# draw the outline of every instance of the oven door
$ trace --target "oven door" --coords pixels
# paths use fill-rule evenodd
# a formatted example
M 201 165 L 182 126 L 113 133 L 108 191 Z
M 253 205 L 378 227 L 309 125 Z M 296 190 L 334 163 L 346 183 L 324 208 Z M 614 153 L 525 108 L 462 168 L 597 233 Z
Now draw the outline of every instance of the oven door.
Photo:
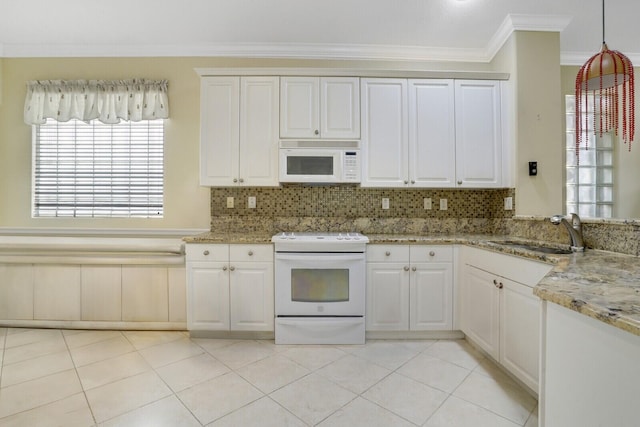
M 275 260 L 275 302 L 276 316 L 364 316 L 365 310 L 365 253 L 276 253 Z

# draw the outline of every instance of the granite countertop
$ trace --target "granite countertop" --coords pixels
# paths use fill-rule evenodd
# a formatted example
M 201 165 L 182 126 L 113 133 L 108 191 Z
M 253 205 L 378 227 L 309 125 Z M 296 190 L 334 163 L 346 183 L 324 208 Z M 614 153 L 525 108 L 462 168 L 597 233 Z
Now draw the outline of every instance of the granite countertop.
M 567 255 L 542 253 L 500 243 L 507 241 L 519 241 L 530 244 L 532 241 L 501 235 L 455 234 L 410 235 L 381 234 L 366 234 L 372 244 L 461 244 L 479 247 L 497 252 L 524 257 L 553 264 L 553 268 L 533 290 L 534 294 L 543 299 L 586 315 L 636 335 L 640 335 L 640 257 L 603 251 L 587 249 L 584 253 L 575 253 Z M 270 243 L 272 235 L 263 233 L 223 233 L 209 232 L 183 239 L 188 243 Z

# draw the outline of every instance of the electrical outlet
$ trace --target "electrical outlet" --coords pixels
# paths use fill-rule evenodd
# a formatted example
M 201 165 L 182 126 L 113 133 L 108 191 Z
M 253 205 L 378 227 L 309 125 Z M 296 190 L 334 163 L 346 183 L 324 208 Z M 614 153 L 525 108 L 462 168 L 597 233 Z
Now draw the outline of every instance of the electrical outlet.
M 234 197 L 227 197 L 227 208 L 234 208 Z
M 389 199 L 387 198 L 382 198 L 382 209 L 386 209 L 385 210 L 389 209 Z
M 440 210 L 447 210 L 448 208 L 448 206 L 447 199 L 440 199 Z
M 432 208 L 432 199 L 430 198 L 424 198 L 424 209 L 427 210 L 431 210 Z
M 513 201 L 512 197 L 505 197 L 504 200 L 504 209 L 507 210 L 512 210 L 513 208 Z
M 256 197 L 254 196 L 249 196 L 248 199 L 247 203 L 247 207 L 250 209 L 255 209 L 256 207 Z

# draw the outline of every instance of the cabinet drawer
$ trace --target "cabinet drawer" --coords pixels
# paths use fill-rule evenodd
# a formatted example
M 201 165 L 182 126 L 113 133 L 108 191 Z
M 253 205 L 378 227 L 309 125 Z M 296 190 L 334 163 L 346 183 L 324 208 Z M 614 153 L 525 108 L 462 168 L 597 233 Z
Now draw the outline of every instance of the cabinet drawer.
M 241 244 L 233 244 L 228 246 L 230 255 L 229 258 L 231 262 L 256 262 L 260 261 L 269 262 L 273 262 L 273 244 L 257 244 L 253 245 Z
M 407 263 L 409 260 L 409 245 L 368 245 L 366 251 L 366 257 L 368 262 L 402 262 Z
M 412 245 L 411 248 L 410 259 L 412 263 L 417 262 L 453 262 L 453 248 L 449 245 Z
M 226 244 L 186 244 L 186 258 L 187 262 L 194 261 L 227 261 L 229 254 L 229 246 Z

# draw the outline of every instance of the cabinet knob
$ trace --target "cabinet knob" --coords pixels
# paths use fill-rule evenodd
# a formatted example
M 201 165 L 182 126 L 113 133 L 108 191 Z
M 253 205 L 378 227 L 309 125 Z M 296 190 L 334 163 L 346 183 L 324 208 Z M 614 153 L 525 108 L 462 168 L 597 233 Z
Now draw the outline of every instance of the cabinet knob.
M 252 256 L 253 255 L 253 251 L 251 250 L 249 250 L 248 253 L 249 256 Z
M 408 184 L 408 181 L 406 180 L 405 179 L 404 184 Z
M 435 252 L 434 251 L 430 251 L 429 254 L 429 256 L 433 257 L 434 255 L 435 257 Z
M 210 254 L 209 250 L 205 250 L 204 252 L 203 250 L 203 255 L 208 256 Z
M 498 287 L 497 285 L 498 289 L 503 289 L 503 283 L 501 282 L 499 282 Z
M 417 269 L 418 268 L 414 266 L 413 268 L 412 266 L 412 271 L 414 271 L 414 273 Z
M 494 279 L 493 282 L 493 283 L 496 287 L 498 283 L 496 279 Z
M 222 270 L 225 271 L 227 271 L 227 266 L 225 266 L 227 265 L 223 266 Z
M 462 180 L 458 180 L 457 183 L 458 185 L 462 185 L 463 181 L 462 183 Z
M 415 180 L 411 180 L 411 184 L 415 184 Z
M 238 181 L 237 177 L 236 179 L 235 177 L 233 180 L 234 183 L 237 183 Z
M 391 254 L 391 252 L 390 251 L 386 251 L 385 254 L 385 256 L 390 256 Z
M 409 266 L 404 266 L 404 271 L 409 271 Z
M 315 135 L 319 135 L 319 130 L 316 129 L 314 132 Z
M 229 269 L 231 270 L 229 271 L 234 271 L 235 269 L 234 265 L 233 267 L 232 265 Z
M 243 177 L 242 179 L 241 177 L 239 180 L 240 183 L 243 183 L 244 181 Z

